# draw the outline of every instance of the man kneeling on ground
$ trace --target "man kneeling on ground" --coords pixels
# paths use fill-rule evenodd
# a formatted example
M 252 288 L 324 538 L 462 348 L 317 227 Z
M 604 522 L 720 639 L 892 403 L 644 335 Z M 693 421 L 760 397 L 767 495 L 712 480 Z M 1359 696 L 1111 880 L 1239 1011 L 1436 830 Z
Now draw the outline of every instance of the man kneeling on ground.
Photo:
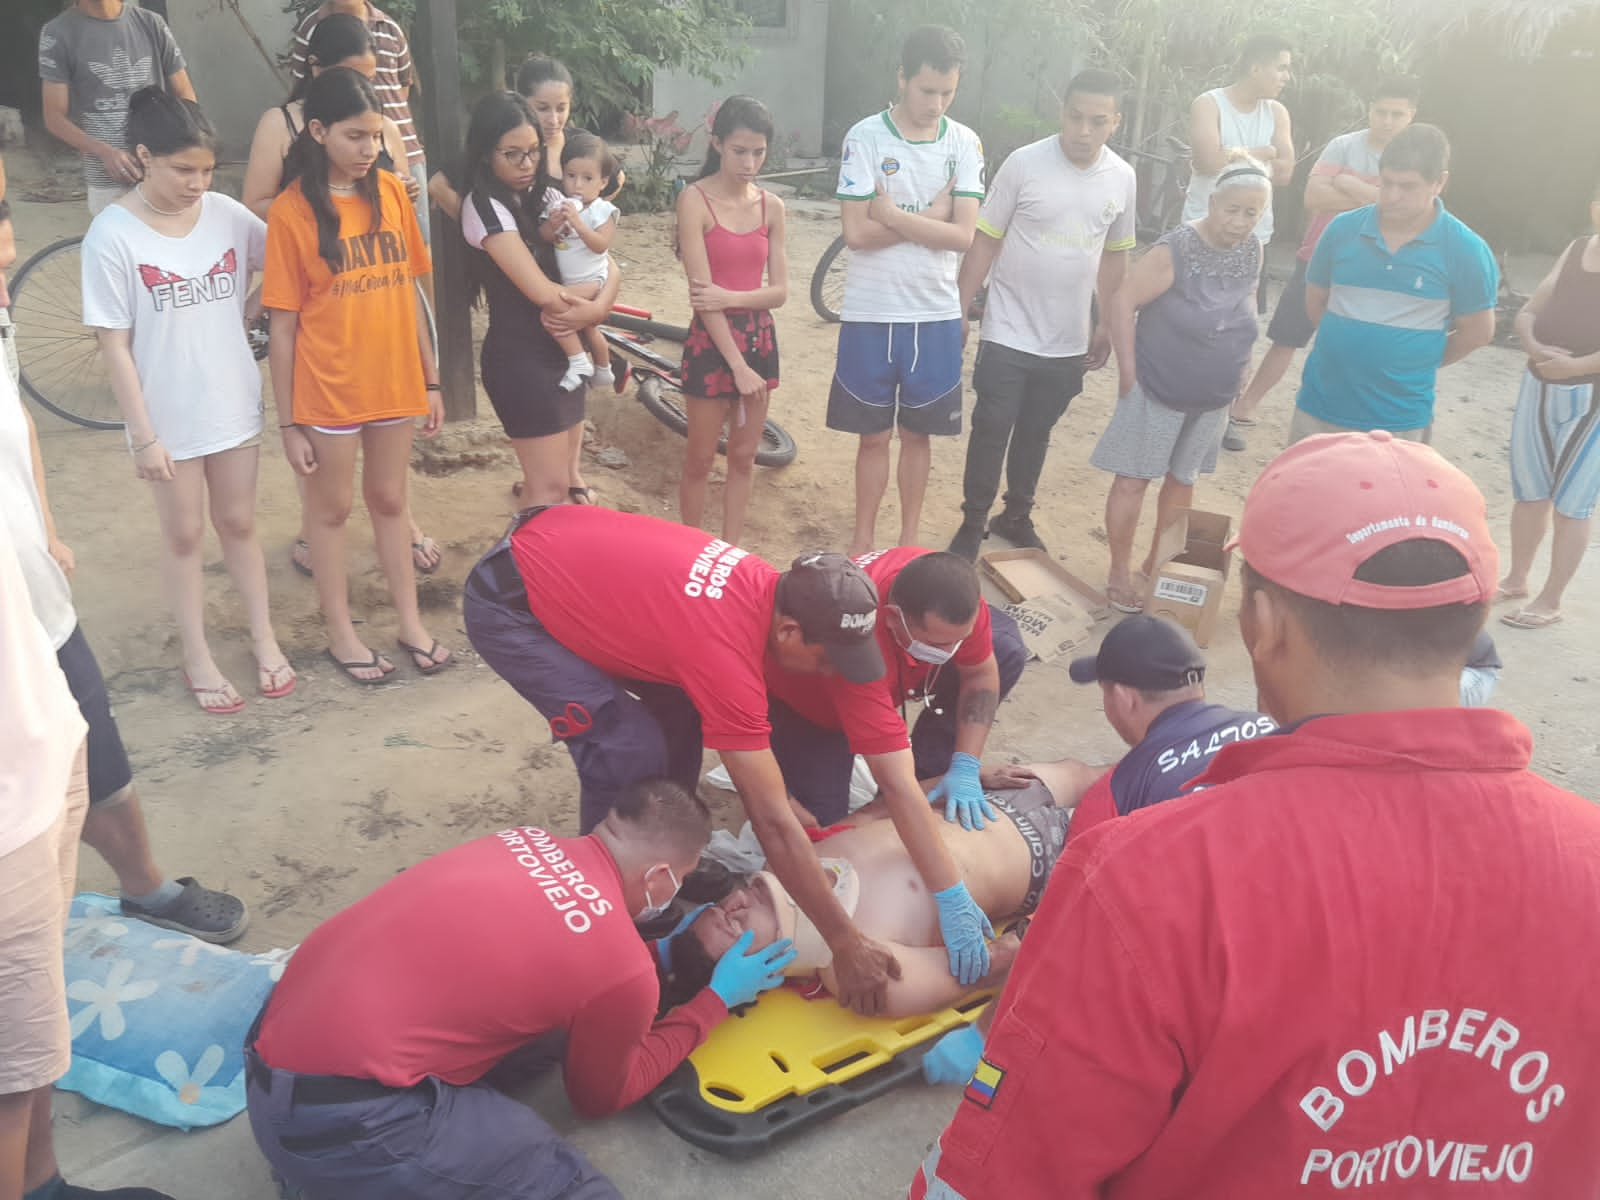
M 658 1020 L 656 962 L 632 923 L 663 913 L 708 841 L 711 821 L 703 802 L 677 784 L 656 778 L 629 785 L 592 835 L 561 839 L 535 828 L 517 828 L 474 840 L 413 867 L 315 930 L 292 958 L 247 1042 L 247 1099 L 254 1136 L 280 1179 L 313 1195 L 352 1200 L 459 1200 L 488 1195 L 525 1200 L 615 1200 L 618 1191 L 533 1111 L 484 1082 L 485 1074 L 515 1052 L 519 1060 L 563 1058 L 567 1095 L 581 1117 L 606 1116 L 638 1100 L 681 1063 L 729 1009 L 778 984 L 793 953 L 785 940 L 748 955 L 751 937 L 740 938 L 720 956 L 704 988 Z

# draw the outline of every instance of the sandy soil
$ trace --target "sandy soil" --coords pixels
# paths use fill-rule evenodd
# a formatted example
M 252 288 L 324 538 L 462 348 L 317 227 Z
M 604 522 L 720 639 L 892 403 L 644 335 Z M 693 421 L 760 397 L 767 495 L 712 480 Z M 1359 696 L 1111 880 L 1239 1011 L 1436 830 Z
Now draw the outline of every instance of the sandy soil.
M 313 586 L 290 569 L 287 549 L 297 523 L 295 493 L 275 438 L 264 451 L 259 513 L 280 636 L 302 679 L 293 698 L 255 701 L 237 718 L 206 718 L 184 694 L 176 667 L 176 640 L 158 584 L 156 518 L 117 435 L 91 433 L 41 418 L 51 497 L 62 534 L 77 552 L 76 596 L 86 630 L 104 666 L 145 799 L 160 859 L 171 873 L 193 873 L 243 894 L 257 914 L 244 949 L 294 944 L 320 920 L 424 855 L 517 821 L 563 831 L 575 828 L 576 777 L 537 716 L 472 655 L 460 625 L 458 586 L 512 512 L 512 460 L 485 399 L 480 420 L 451 427 L 438 443 L 418 452 L 412 507 L 445 549 L 444 567 L 421 588 L 431 627 L 459 655 L 459 668 L 425 681 L 402 667 L 392 685 L 369 691 L 346 684 L 326 663 Z M 791 301 L 778 315 L 784 366 L 772 413 L 800 442 L 796 465 L 760 474 L 745 543 L 777 564 L 808 547 L 842 548 L 850 522 L 854 441 L 822 426 L 835 334 L 808 309 L 810 270 L 838 228 L 831 206 L 797 205 L 790 225 Z M 1493 627 L 1507 665 L 1498 700 L 1535 730 L 1539 769 L 1584 795 L 1600 793 L 1600 765 L 1589 707 L 1600 671 L 1594 555 L 1570 593 L 1567 622 L 1538 634 Z M 1105 477 L 1087 459 L 1114 403 L 1114 376 L 1101 371 L 1058 428 L 1035 519 L 1053 552 L 1079 574 L 1103 579 Z M 1511 501 L 1505 448 L 1522 358 L 1510 350 L 1489 347 L 1441 377 L 1437 445 L 1478 480 L 1502 537 Z M 1120 748 L 1098 713 L 1097 690 L 1075 688 L 1061 664 L 1032 665 L 997 722 L 989 755 L 1016 760 L 1068 754 L 1104 761 Z M 589 478 L 609 505 L 671 517 L 682 448 L 629 395 L 592 404 L 598 446 L 620 448 L 630 465 L 615 471 L 590 462 Z M 618 238 L 626 301 L 680 322 L 688 317 L 685 290 L 663 217 L 627 217 Z M 1293 376 L 1269 401 L 1249 452 L 1225 457 L 1197 494 L 1200 505 L 1237 514 L 1249 482 L 1280 445 L 1293 397 Z M 16 226 L 23 255 L 87 224 L 81 200 L 35 201 L 50 192 L 17 161 L 11 165 Z M 252 680 L 244 620 L 213 544 L 208 568 L 210 618 L 219 660 L 242 689 Z M 949 438 L 937 443 L 922 540 L 943 547 L 959 518 L 963 441 Z M 391 645 L 394 625 L 364 523 L 357 518 L 353 580 L 356 611 L 370 621 L 373 646 Z M 1254 700 L 1248 662 L 1237 637 L 1235 589 L 1212 654 L 1212 694 L 1242 706 Z M 91 854 L 83 860 L 83 885 L 104 890 L 114 881 Z M 878 528 L 890 537 L 897 524 L 892 489 Z

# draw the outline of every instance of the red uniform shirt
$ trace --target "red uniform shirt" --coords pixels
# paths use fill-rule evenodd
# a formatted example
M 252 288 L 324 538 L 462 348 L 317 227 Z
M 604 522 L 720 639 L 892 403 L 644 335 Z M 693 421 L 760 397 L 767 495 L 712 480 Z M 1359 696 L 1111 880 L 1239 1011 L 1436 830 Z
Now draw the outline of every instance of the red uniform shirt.
M 1262 1200 L 1359 1190 L 1379 1196 L 1527 1196 L 1556 1200 L 1593 1194 L 1600 1171 L 1600 996 L 1592 963 L 1600 937 L 1600 809 L 1528 772 L 1532 735 L 1509 715 L 1485 708 L 1318 717 L 1289 733 L 1224 747 L 1202 780 L 1209 788 L 1106 824 L 1066 850 L 1006 985 L 979 1070 L 912 1188 L 912 1197 L 1078 1200 Z
M 771 741 L 767 699 L 762 667 L 770 631 L 779 572 L 755 555 L 681 524 L 589 506 L 555 507 L 524 524 L 512 537 L 512 551 L 527 591 L 530 610 L 556 640 L 589 663 L 613 676 L 680 686 L 700 712 L 704 744 L 715 750 L 765 750 Z
M 931 552 L 925 548 L 905 547 L 867 554 L 855 559 L 876 585 L 881 604 L 875 631 L 887 668 L 884 678 L 869 684 L 852 684 L 837 675 L 802 675 L 785 671 L 774 662 L 767 660 L 767 687 L 770 693 L 813 724 L 826 729 L 846 731 L 852 752 L 864 755 L 885 754 L 909 748 L 907 723 L 900 710 L 908 696 L 921 696 L 935 668 L 913 659 L 894 639 L 889 625 L 899 626 L 899 617 L 885 610 L 894 581 L 908 562 Z M 939 670 L 949 670 L 980 664 L 993 655 L 989 605 L 980 601 L 976 624 L 950 663 Z
M 303 1074 L 338 1075 L 406 1088 L 431 1075 L 460 1086 L 475 1081 L 513 1050 L 552 1030 L 568 1031 L 564 1081 L 573 1106 L 582 1116 L 604 1116 L 640 1098 L 686 1058 L 727 1009 L 709 988 L 653 1025 L 659 993 L 652 955 L 625 910 L 620 879 L 611 856 L 596 838 L 560 839 L 532 827 L 482 837 L 417 864 L 318 927 L 295 953 L 272 996 L 255 1048 L 268 1066 Z

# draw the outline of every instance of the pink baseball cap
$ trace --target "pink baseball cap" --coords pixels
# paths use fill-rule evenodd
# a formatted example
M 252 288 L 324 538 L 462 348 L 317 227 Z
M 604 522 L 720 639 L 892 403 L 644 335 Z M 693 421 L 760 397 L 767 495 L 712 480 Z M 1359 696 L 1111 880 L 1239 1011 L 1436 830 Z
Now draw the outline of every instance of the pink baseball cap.
M 1231 541 L 1254 571 L 1292 592 L 1327 603 L 1388 610 L 1405 610 L 1491 600 L 1496 586 L 1498 554 L 1487 524 L 1484 498 L 1470 478 L 1428 445 L 1400 439 L 1385 431 L 1318 435 L 1298 442 L 1272 460 L 1253 485 L 1246 500 L 1237 536 Z M 1354 578 L 1361 565 L 1386 547 L 1413 539 L 1432 539 L 1448 544 L 1464 555 L 1468 573 L 1432 584 L 1412 587 L 1377 584 Z

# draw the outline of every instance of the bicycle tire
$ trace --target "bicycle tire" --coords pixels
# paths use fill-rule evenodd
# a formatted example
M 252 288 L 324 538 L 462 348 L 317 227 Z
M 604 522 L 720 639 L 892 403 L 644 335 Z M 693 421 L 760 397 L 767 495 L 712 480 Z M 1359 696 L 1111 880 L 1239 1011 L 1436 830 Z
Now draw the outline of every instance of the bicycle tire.
M 680 343 L 685 342 L 689 334 L 689 328 L 613 312 L 605 318 L 603 323 L 619 329 L 656 336 Z
M 832 242 L 819 260 L 812 276 L 810 288 L 810 298 L 814 311 L 824 322 L 837 323 L 840 319 L 840 313 L 844 276 L 849 257 L 848 248 L 842 235 Z
M 125 426 L 109 384 L 95 335 L 82 324 L 81 285 L 81 236 L 56 241 L 31 257 L 13 276 L 10 286 L 20 386 L 42 408 L 70 422 L 89 429 L 118 430 Z
M 638 400 L 657 420 L 680 436 L 687 436 L 689 418 L 676 397 L 682 393 L 678 387 L 652 374 L 641 378 L 637 391 Z M 778 467 L 790 465 L 798 455 L 798 445 L 787 431 L 769 419 L 764 422 L 762 442 L 755 458 L 757 466 Z M 717 453 L 726 455 L 726 435 L 719 438 Z

